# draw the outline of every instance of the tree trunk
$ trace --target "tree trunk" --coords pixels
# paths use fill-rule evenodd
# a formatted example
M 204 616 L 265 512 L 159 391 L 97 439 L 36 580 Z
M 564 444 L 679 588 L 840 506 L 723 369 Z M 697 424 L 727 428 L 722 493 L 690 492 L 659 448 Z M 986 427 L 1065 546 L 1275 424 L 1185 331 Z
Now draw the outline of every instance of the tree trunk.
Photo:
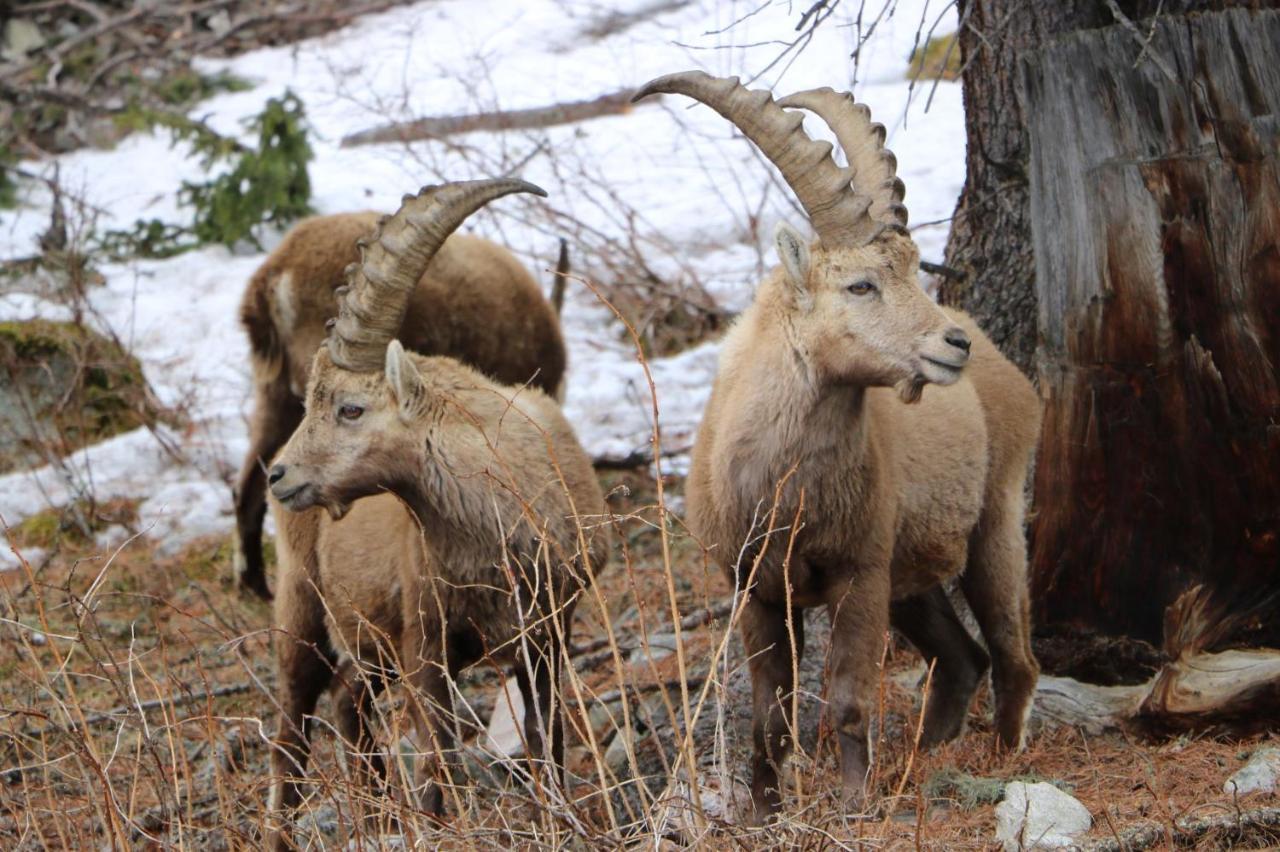
M 1193 585 L 1206 591 L 1195 629 L 1213 636 L 1177 639 L 1177 644 L 1221 647 L 1246 641 L 1280 645 L 1280 432 L 1280 62 L 1280 12 L 1237 10 L 1171 17 L 1071 34 L 1020 56 L 1025 147 L 1029 165 L 1029 221 L 1034 244 L 1039 374 L 1047 409 L 1036 471 L 1031 563 L 1038 622 L 1082 626 L 1159 643 L 1189 629 L 1172 605 Z
M 939 287 L 942 303 L 961 307 L 979 319 L 988 335 L 1024 372 L 1034 375 L 1037 338 L 1037 309 L 1029 201 L 1027 132 L 1017 92 L 1020 58 L 1062 34 L 1110 26 L 1117 23 L 1105 0 L 958 0 L 967 145 L 966 182 L 954 214 L 946 252 L 946 265 L 965 274 L 961 279 L 944 278 Z M 1136 22 L 1159 11 L 1166 15 L 1254 4 L 1254 0 L 1119 0 L 1120 12 Z

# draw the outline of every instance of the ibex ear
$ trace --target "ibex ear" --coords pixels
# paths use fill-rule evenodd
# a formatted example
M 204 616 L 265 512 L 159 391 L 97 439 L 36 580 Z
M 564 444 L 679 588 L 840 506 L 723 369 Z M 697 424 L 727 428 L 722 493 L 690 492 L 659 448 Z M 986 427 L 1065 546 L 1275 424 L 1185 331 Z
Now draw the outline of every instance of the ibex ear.
M 810 251 L 808 243 L 801 234 L 785 222 L 780 222 L 775 231 L 775 244 L 788 282 L 798 304 L 804 309 L 812 303 L 808 284 L 810 266 Z
M 386 350 L 385 373 L 398 407 L 400 416 L 407 421 L 413 418 L 417 411 L 418 405 L 424 394 L 424 386 L 419 372 L 399 341 L 393 339 L 388 345 Z

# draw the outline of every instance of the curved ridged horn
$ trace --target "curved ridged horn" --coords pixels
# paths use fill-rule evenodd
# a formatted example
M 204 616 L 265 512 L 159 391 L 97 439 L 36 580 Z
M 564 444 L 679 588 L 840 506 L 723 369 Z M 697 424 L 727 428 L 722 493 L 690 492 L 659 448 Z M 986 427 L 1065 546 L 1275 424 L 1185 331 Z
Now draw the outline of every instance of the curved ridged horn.
M 905 228 L 907 221 L 907 209 L 902 203 L 906 187 L 896 175 L 896 159 L 891 151 L 884 147 L 885 129 L 882 124 L 872 122 L 869 107 L 854 101 L 852 95 L 824 87 L 796 93 L 778 100 L 779 107 L 805 109 L 817 115 L 831 128 L 846 156 L 852 175 L 852 183 L 858 193 L 870 195 L 872 200 L 869 213 L 872 219 L 881 224 Z
M 332 360 L 340 367 L 362 373 L 383 370 L 386 346 L 399 333 L 411 292 L 444 241 L 470 215 L 498 197 L 520 192 L 546 197 L 546 192 L 537 186 L 521 180 L 508 178 L 454 182 L 423 187 L 417 195 L 405 195 L 396 214 L 382 219 L 372 235 L 359 241 L 360 261 L 347 267 L 347 285 L 337 289 L 339 314 L 330 331 L 327 343 Z
M 814 141 L 802 130 L 803 114 L 788 112 L 775 103 L 767 90 L 747 90 L 736 78 L 717 78 L 700 71 L 690 71 L 658 77 L 641 87 L 632 100 L 636 101 L 656 93 L 684 94 L 711 107 L 741 130 L 780 171 L 805 210 L 821 242 L 827 246 L 863 242 L 877 229 L 866 214 L 872 199 L 856 194 L 851 187 L 852 170 L 839 167 L 831 157 L 832 146 L 824 141 Z

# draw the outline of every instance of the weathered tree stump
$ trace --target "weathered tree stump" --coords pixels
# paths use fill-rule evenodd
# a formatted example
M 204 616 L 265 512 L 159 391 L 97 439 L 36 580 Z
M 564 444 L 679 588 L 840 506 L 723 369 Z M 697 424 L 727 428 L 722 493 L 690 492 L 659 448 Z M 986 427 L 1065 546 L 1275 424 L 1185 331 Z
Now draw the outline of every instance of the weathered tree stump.
M 1203 648 L 1280 642 L 1280 259 L 1280 12 L 1237 9 L 1074 33 L 1023 57 L 1021 96 L 1030 149 L 1030 197 L 1038 305 L 1040 384 L 1047 406 L 1035 480 L 1032 569 L 1038 620 L 1143 638 L 1156 644 L 1189 627 L 1166 621 L 1166 610 L 1195 584 L 1206 592 L 1197 629 L 1213 633 Z

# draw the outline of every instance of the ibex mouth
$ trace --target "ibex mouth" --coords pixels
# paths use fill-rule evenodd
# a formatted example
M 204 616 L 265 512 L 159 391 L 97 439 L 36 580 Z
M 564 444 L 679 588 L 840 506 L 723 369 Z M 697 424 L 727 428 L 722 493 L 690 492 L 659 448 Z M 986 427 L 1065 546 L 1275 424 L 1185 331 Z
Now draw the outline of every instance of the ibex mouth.
M 941 385 L 949 385 L 958 381 L 962 374 L 965 362 L 957 363 L 924 356 L 922 367 L 920 371 L 921 375 L 930 382 Z
M 288 488 L 280 489 L 272 487 L 273 496 L 287 509 L 291 511 L 302 511 L 316 505 L 318 495 L 314 486 L 309 483 L 304 483 Z

